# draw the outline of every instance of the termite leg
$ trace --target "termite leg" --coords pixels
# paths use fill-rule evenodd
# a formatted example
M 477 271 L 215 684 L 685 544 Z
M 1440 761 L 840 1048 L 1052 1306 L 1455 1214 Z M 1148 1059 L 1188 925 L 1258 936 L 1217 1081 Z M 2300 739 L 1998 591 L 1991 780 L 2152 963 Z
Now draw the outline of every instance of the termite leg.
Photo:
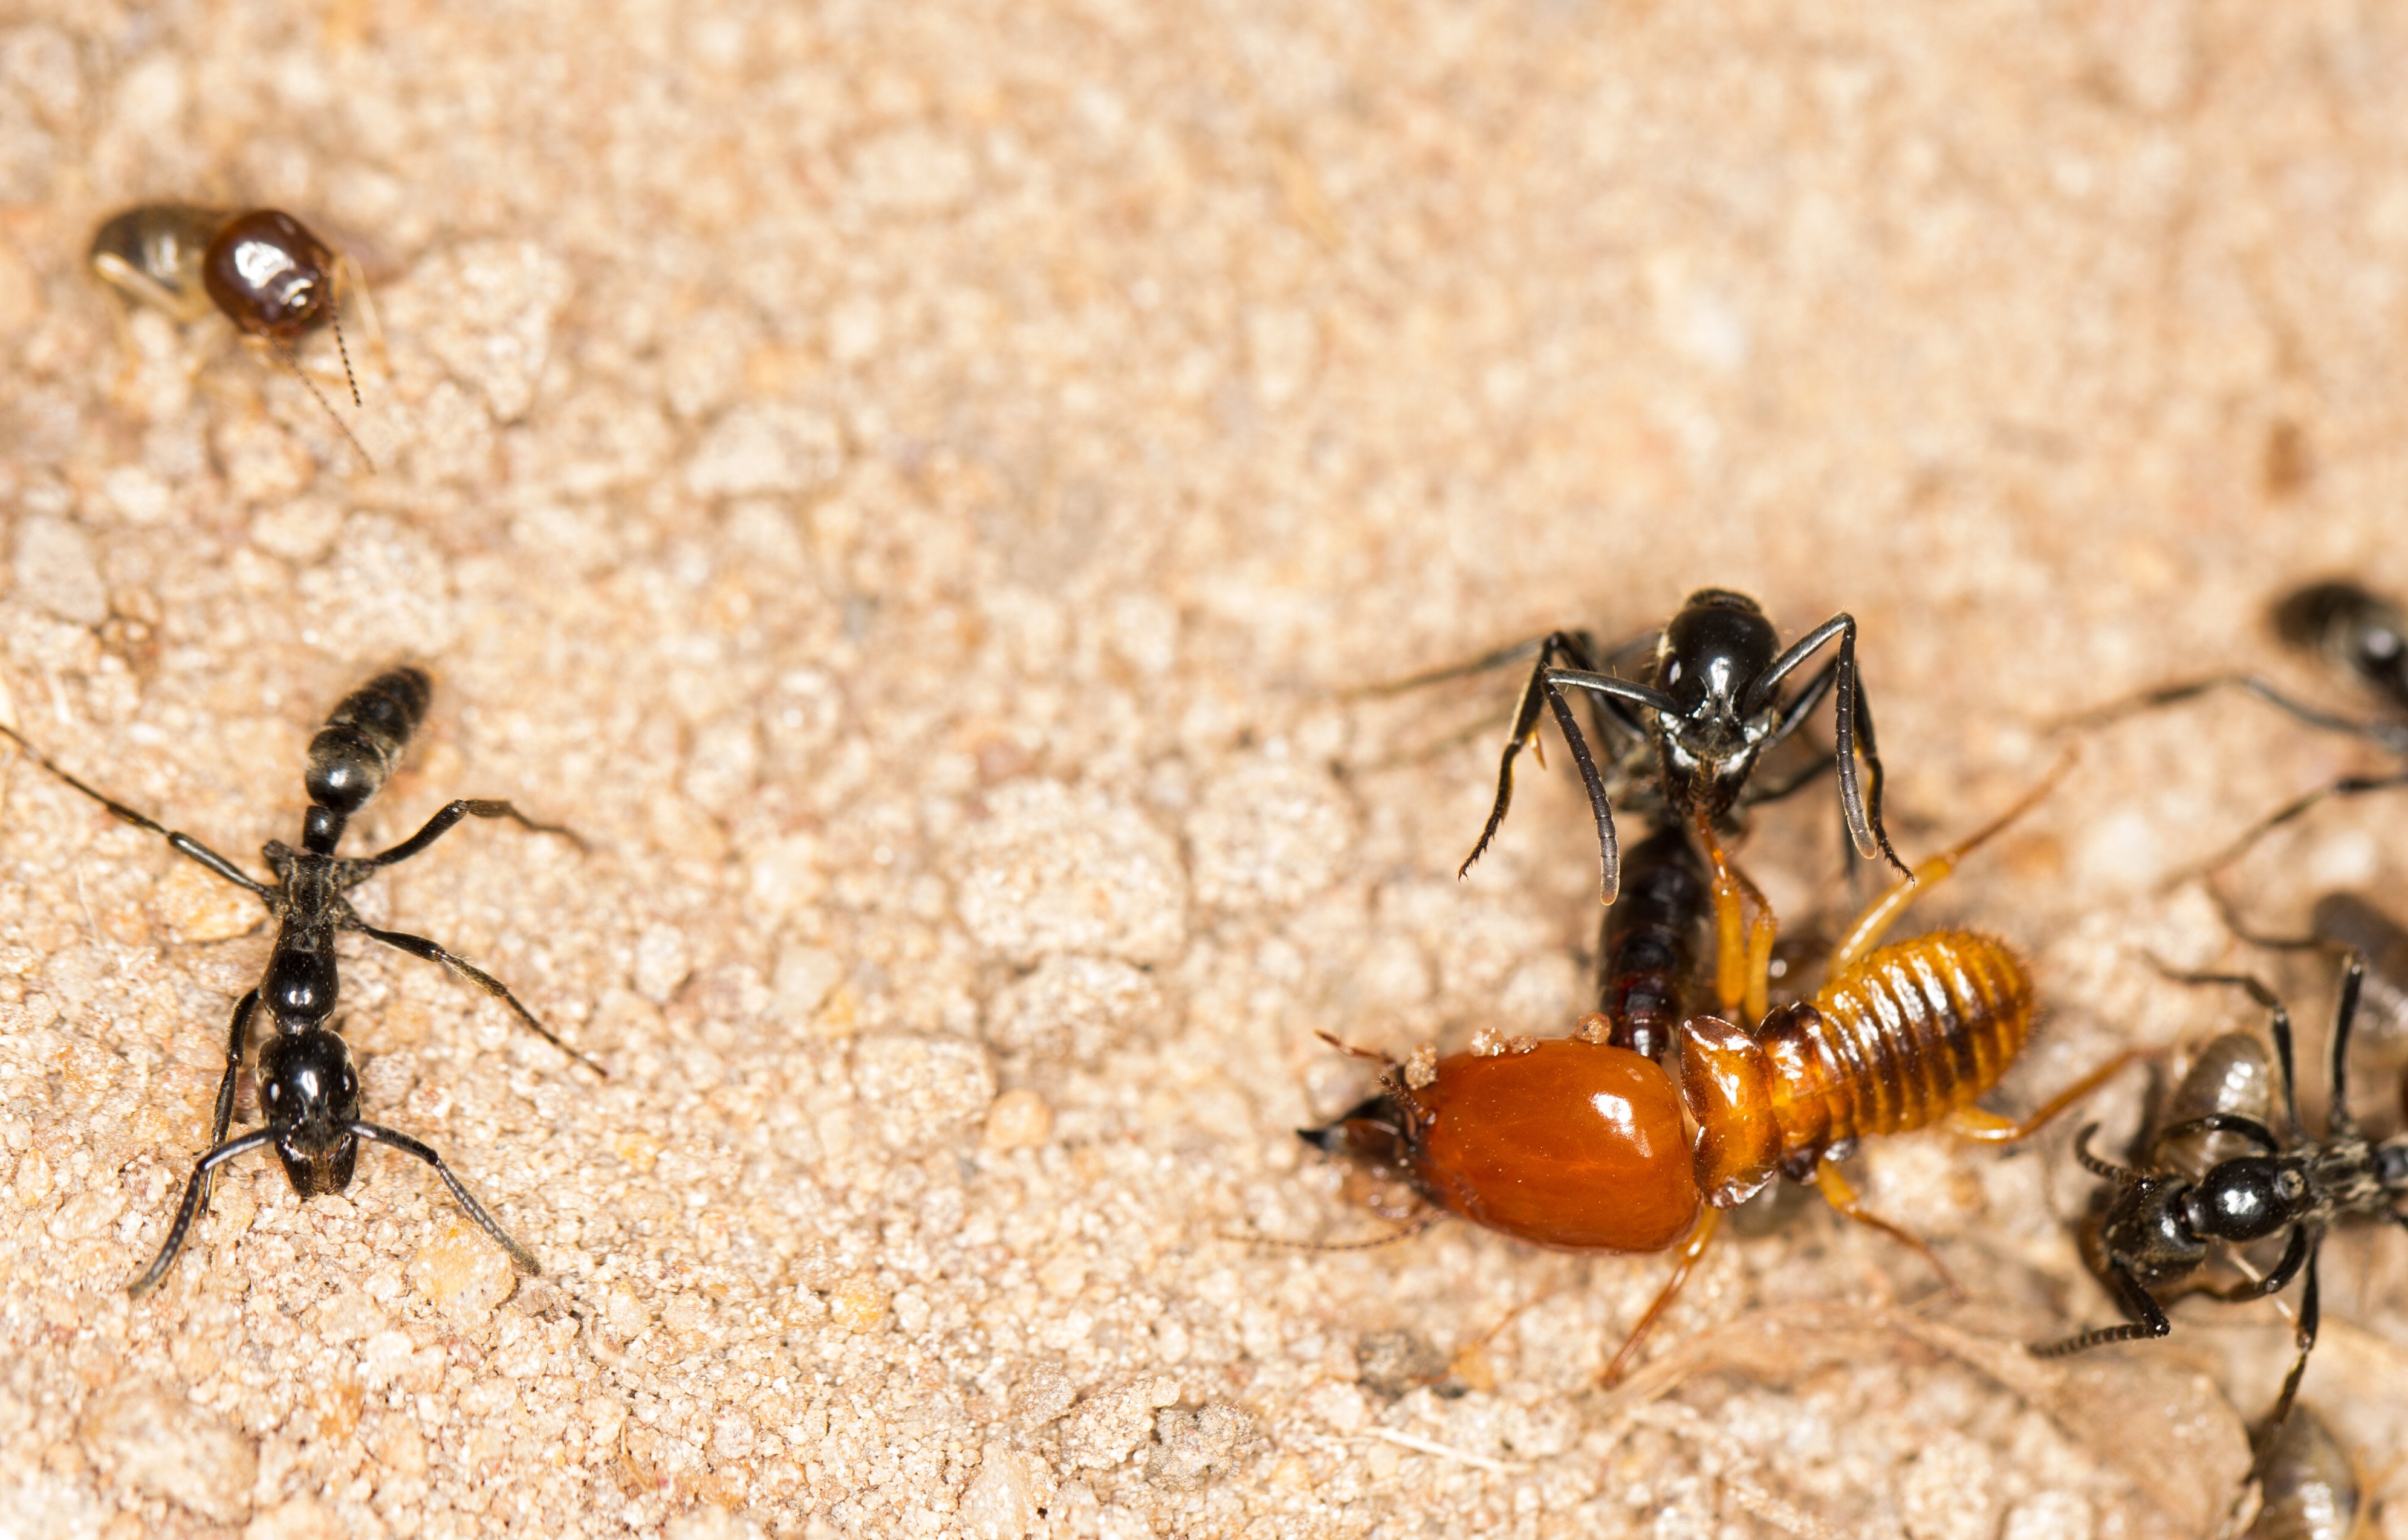
M 1912 877 L 1878 898 L 1862 912 L 1832 953 L 1828 967 L 1829 976 L 1836 977 L 1872 950 L 1914 900 L 1952 875 L 1958 863 L 2008 828 L 2051 792 L 2073 762 L 2070 752 L 2031 790 L 1992 821 L 1958 844 L 1917 864 Z
M 1610 1389 L 1623 1378 L 1641 1344 L 1660 1318 L 1682 1290 L 1713 1237 L 1721 1218 L 1721 1210 L 1706 1206 L 1684 1245 L 1674 1270 L 1603 1373 L 1599 1385 Z
M 2006 1144 L 2017 1142 L 2032 1134 L 2074 1104 L 2086 1098 L 2120 1070 L 2145 1056 L 2141 1050 L 2129 1049 L 2117 1053 L 2054 1097 L 2019 1122 L 1976 1106 L 1966 1106 L 1950 1115 L 1950 1130 L 1960 1137 L 1976 1142 Z
M 1819 1191 L 1832 1207 L 1848 1218 L 1874 1229 L 1919 1253 L 1928 1262 L 1952 1298 L 1962 1300 L 1966 1293 L 1948 1267 L 1926 1241 L 1892 1222 L 1876 1216 L 1863 1206 L 1852 1186 L 1828 1161 L 1817 1163 L 1814 1180 Z
M 1777 934 L 1777 918 L 1761 891 L 1728 857 L 1708 818 L 1699 816 L 1692 823 L 1713 872 L 1712 890 L 1716 923 L 1716 989 L 1722 1013 L 1739 1020 L 1759 1021 L 1769 1010 L 1770 960 Z

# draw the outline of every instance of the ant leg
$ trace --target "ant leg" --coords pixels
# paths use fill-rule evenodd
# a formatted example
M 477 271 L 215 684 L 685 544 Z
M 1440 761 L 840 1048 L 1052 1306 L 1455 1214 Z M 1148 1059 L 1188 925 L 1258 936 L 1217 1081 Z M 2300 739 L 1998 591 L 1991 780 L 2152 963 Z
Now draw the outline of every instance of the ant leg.
M 1538 716 L 1544 704 L 1548 671 L 1560 655 L 1585 668 L 1591 663 L 1584 636 L 1578 633 L 1558 631 L 1549 635 L 1538 645 L 1537 659 L 1515 708 L 1509 739 L 1500 758 L 1497 795 L 1481 836 L 1457 871 L 1461 879 L 1490 846 L 1511 806 L 1513 763 L 1526 744 L 1537 754 Z
M 212 1148 L 198 1160 L 187 1185 L 185 1195 L 165 1242 L 148 1268 L 127 1289 L 128 1297 L 138 1299 L 157 1286 L 179 1256 L 208 1198 L 215 1168 L 251 1150 L 271 1142 L 275 1131 L 264 1126 Z
M 1536 654 L 1544 645 L 1546 638 L 1529 638 L 1495 649 L 1467 661 L 1432 669 L 1400 678 L 1357 687 L 1341 692 L 1340 699 L 1377 698 L 1404 693 L 1451 680 L 1486 674 Z M 1589 641 L 1585 633 L 1573 632 L 1556 634 L 1575 637 L 1584 643 Z
M 458 799 L 439 809 L 416 834 L 386 850 L 351 863 L 356 873 L 346 872 L 346 888 L 365 878 L 375 869 L 403 862 L 418 854 L 466 817 L 510 819 L 528 831 L 555 834 L 567 840 L 582 852 L 588 848 L 582 839 L 566 827 L 529 820 L 506 800 Z
M 2355 1134 L 2355 1120 L 2347 1106 L 2347 1052 L 2364 981 L 2366 959 L 2363 953 L 2353 948 L 2347 955 L 2329 1046 L 2329 1084 L 2330 1092 L 2326 1123 L 2329 1139 Z
M 2298 1352 L 2272 1409 L 2254 1440 L 2258 1445 L 2246 1483 L 2261 1480 L 2280 1433 L 2293 1407 L 2310 1353 L 2316 1340 L 2319 1319 L 2319 1293 L 2315 1253 L 2312 1248 L 2305 1268 L 2305 1279 L 2295 1333 Z
M 2107 725 L 2133 715 L 2186 701 L 2225 686 L 2238 688 L 2304 723 L 2321 730 L 2367 739 L 2395 752 L 2408 751 L 2408 729 L 2396 722 L 2359 720 L 2340 717 L 2300 701 L 2259 676 L 2231 673 L 2147 691 L 2130 698 L 2078 714 L 2060 722 L 2059 729 L 2086 729 Z
M 2291 1239 L 2283 1257 L 2265 1276 L 2222 1289 L 2201 1287 L 2195 1290 L 2224 1303 L 2243 1303 L 2278 1293 L 2307 1267 L 2312 1267 L 2317 1247 L 2305 1225 L 2294 1226 Z
M 239 1066 L 247 1040 L 248 1029 L 257 1007 L 259 991 L 254 987 L 236 1003 L 233 1015 L 225 1065 L 216 1100 L 210 1143 L 213 1148 L 226 1140 L 235 1105 Z
M 2072 755 L 2064 756 L 2035 787 L 1989 823 L 1956 846 L 1917 864 L 1907 880 L 1884 894 L 1861 913 L 1831 955 L 1827 966 L 1829 976 L 1835 976 L 1870 952 L 1914 901 L 1952 875 L 1958 863 L 2005 830 L 2045 798 L 2071 765 Z
M 2113 1056 L 2018 1122 L 1977 1106 L 1965 1106 L 1950 1116 L 1951 1130 L 1961 1138 L 1983 1143 L 2016 1143 L 2039 1130 L 2074 1104 L 2087 1097 L 2109 1078 L 2128 1065 L 2146 1056 L 2139 1049 L 2128 1049 Z
M 172 848 L 228 881 L 244 888 L 274 905 L 278 891 L 251 878 L 228 859 L 179 831 L 171 831 L 153 820 L 120 803 L 63 769 L 12 729 L 0 724 L 0 734 L 15 743 L 22 751 L 63 781 L 95 801 L 116 819 L 164 837 Z
M 1882 817 L 1882 798 L 1885 777 L 1877 751 L 1870 708 L 1856 662 L 1856 626 L 1853 617 L 1842 611 L 1798 640 L 1767 668 L 1739 703 L 1742 715 L 1751 715 L 1767 703 L 1779 683 L 1836 635 L 1840 646 L 1833 663 L 1834 755 L 1841 784 L 1842 810 L 1850 838 L 1859 857 L 1869 860 L 1879 854 L 1902 875 L 1912 875 L 1889 840 Z M 1856 758 L 1860 751 L 1866 763 L 1867 783 L 1860 785 Z M 1794 721 L 1784 724 L 1784 732 L 1796 730 Z
M 436 1151 L 423 1142 L 384 1126 L 356 1120 L 347 1125 L 349 1132 L 364 1139 L 381 1144 L 412 1156 L 433 1167 L 466 1213 L 501 1248 L 517 1269 L 529 1276 L 541 1274 L 540 1264 L 472 1195 Z
M 2233 863 L 2275 828 L 2297 820 L 2323 801 L 2334 797 L 2349 797 L 2408 786 L 2408 770 L 2385 775 L 2346 777 L 2308 792 L 2267 816 L 2200 867 L 2177 875 L 2176 883 L 2192 876 L 2207 877 Z M 2408 743 L 2391 746 L 2408 752 Z
M 540 1021 L 502 982 L 427 938 L 405 933 L 381 930 L 352 917 L 345 920 L 345 928 L 357 930 L 384 944 L 409 954 L 443 965 L 509 1006 L 531 1029 L 560 1050 L 607 1078 L 608 1071 L 592 1058 L 566 1043 Z
M 1680 1293 L 1710 1245 L 1722 1218 L 1722 1210 L 1710 1206 L 1704 1209 L 1685 1243 L 1672 1273 L 1600 1376 L 1599 1388 L 1610 1389 L 1623 1378 L 1637 1351 L 1656 1322 Z
M 1814 1183 L 1829 1205 L 1846 1217 L 1881 1232 L 1919 1253 L 1934 1270 L 1952 1299 L 1962 1300 L 1966 1293 L 1953 1273 L 1928 1243 L 1904 1229 L 1875 1215 L 1864 1207 L 1851 1185 L 1830 1162 L 1819 1161 L 1815 1168 Z
M 1752 782 L 1742 791 L 1741 800 L 1745 806 L 1754 806 L 1780 802 L 1813 785 L 1836 767 L 1836 760 L 1824 756 L 1784 779 L 1761 785 Z
M 2053 1358 L 2070 1355 L 2112 1343 L 2159 1338 L 2169 1335 L 2172 1326 L 2160 1306 L 2121 1262 L 2112 1263 L 2105 1280 L 2132 1323 L 2090 1330 L 2054 1342 L 2028 1346 L 2027 1352 L 2034 1358 Z

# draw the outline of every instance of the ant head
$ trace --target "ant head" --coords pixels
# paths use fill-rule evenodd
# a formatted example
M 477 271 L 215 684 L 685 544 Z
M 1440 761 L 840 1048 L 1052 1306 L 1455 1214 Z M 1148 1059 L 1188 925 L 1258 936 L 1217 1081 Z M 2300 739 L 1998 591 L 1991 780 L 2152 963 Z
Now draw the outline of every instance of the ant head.
M 1695 785 L 1702 776 L 1735 788 L 1745 777 L 1761 734 L 1742 719 L 1742 702 L 1777 656 L 1777 635 L 1760 608 L 1744 594 L 1706 589 L 1690 596 L 1664 631 L 1657 653 L 1655 684 L 1674 703 L 1678 713 L 1661 723 L 1665 757 L 1675 779 Z
M 2187 1190 L 2181 1202 L 2184 1221 L 2196 1235 L 2242 1244 L 2260 1239 L 2296 1224 L 2313 1205 L 2312 1189 L 2304 1169 L 2298 1162 L 2269 1156 L 2242 1156 L 2218 1162 Z
M 273 209 L 258 209 L 241 215 L 226 223 L 208 248 L 202 265 L 203 281 L 211 299 L 241 331 L 287 342 L 331 318 L 335 300 L 333 276 L 337 260 L 332 250 L 291 215 Z
M 2188 1200 L 2193 1185 L 2178 1176 L 2122 1171 L 2113 1198 L 2098 1224 L 2098 1246 L 2107 1258 L 2122 1263 L 2145 1285 L 2153 1285 L 2189 1274 L 2206 1262 L 2207 1239 L 2190 1221 Z
M 1658 650 L 1656 684 L 1677 704 L 1683 718 L 1694 720 L 1707 716 L 1736 717 L 1739 699 L 1770 664 L 1777 652 L 1777 636 L 1759 606 L 1744 594 L 1707 589 L 1690 596 L 1665 629 Z
M 358 1141 L 352 1126 L 359 1117 L 359 1082 L 344 1040 L 330 1030 L 317 1028 L 274 1036 L 261 1048 L 258 1064 L 260 1096 L 277 1151 L 295 1192 L 303 1197 L 343 1191 L 353 1178 Z

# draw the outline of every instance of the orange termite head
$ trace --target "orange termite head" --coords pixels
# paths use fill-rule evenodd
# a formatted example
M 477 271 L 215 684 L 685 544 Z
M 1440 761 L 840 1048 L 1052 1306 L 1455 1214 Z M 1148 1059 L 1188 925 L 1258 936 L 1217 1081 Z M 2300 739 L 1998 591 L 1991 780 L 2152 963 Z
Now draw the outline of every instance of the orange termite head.
M 1714 1017 L 1699 1016 L 1684 1022 L 1680 1036 L 1683 1097 L 1698 1130 L 1694 1172 L 1709 1201 L 1720 1209 L 1733 1206 L 1756 1193 L 1779 1173 L 1784 1143 L 1772 1102 L 1773 1066 L 1758 1043 L 1740 1028 Z
M 1300 1131 L 1307 1142 L 1368 1165 L 1402 1174 L 1430 1203 L 1474 1222 L 1537 1244 L 1570 1249 L 1650 1252 L 1670 1247 L 1693 1225 L 1700 1204 L 1677 1091 L 1656 1062 L 1627 1049 L 1560 1038 L 1497 1056 L 1459 1054 L 1439 1061 L 1433 1081 L 1414 1089 L 1390 1075 L 1385 1091 L 1322 1129 Z

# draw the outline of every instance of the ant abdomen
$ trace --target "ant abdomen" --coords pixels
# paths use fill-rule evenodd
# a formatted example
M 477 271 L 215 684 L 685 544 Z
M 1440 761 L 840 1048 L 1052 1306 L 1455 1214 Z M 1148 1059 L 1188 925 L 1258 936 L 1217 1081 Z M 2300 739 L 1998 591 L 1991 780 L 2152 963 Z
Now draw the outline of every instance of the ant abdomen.
M 358 811 L 380 791 L 422 719 L 431 695 L 431 681 L 423 670 L 405 665 L 379 676 L 337 704 L 309 746 L 306 785 L 311 803 L 345 816 Z
M 1710 905 L 1709 879 L 1684 829 L 1670 822 L 1629 851 L 1624 865 L 1624 884 L 1618 902 L 1607 910 L 1601 932 L 1598 1013 L 1611 1024 L 1605 1041 L 1659 1061 L 1672 1044 L 1686 1009 L 1684 988 L 1695 969 L 1698 944 Z
M 1804 1171 L 1825 1153 L 1860 1138 L 1923 1129 L 1969 1105 L 1992 1087 L 2020 1052 L 2033 1024 L 2034 994 L 2028 976 L 2010 948 L 1996 937 L 1971 931 L 1942 931 L 1883 947 L 1839 972 L 1811 1000 L 1775 1009 L 1752 1035 L 1713 1018 L 1693 1019 L 1683 1034 L 1683 1091 L 1701 1132 L 1697 1162 L 1701 1184 L 1718 1207 L 1742 1201 L 1788 1165 Z

